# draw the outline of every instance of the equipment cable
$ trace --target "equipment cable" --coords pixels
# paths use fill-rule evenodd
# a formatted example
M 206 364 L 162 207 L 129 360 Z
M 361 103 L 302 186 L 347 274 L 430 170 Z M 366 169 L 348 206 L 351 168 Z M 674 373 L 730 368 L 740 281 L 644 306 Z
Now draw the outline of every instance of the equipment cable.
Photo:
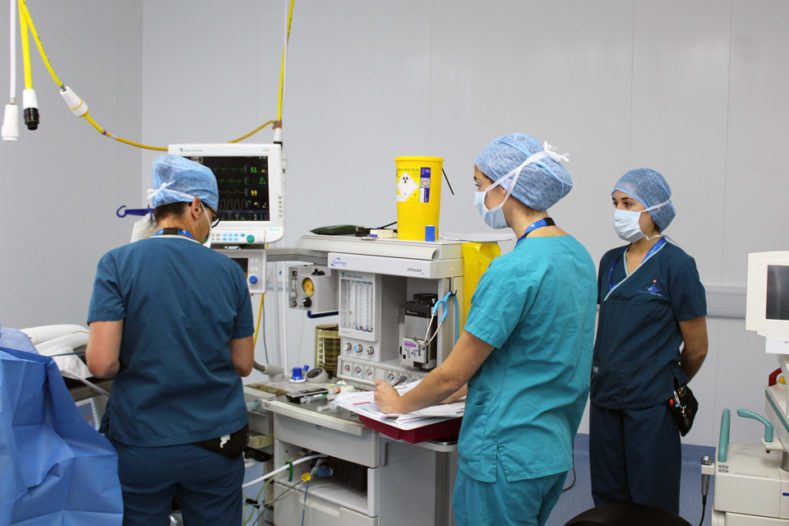
M 61 95 L 68 94 L 74 96 L 79 103 L 69 108 L 78 116 L 82 117 L 100 134 L 121 143 L 142 149 L 167 152 L 168 147 L 149 145 L 122 137 L 114 134 L 105 128 L 92 117 L 85 102 L 77 96 L 69 87 L 64 84 L 55 71 L 45 50 L 25 0 L 11 0 L 12 8 L 12 16 L 17 11 L 13 8 L 18 5 L 22 28 L 26 26 L 33 38 L 40 56 L 53 81 L 61 91 Z M 284 88 L 285 56 L 285 49 L 283 49 L 282 62 L 280 69 L 278 116 L 277 121 L 269 120 L 244 135 L 228 141 L 230 143 L 238 143 L 266 128 L 272 126 L 281 126 L 282 112 L 282 101 Z M 15 68 L 16 42 L 15 35 L 12 31 L 11 40 L 12 49 L 11 90 L 11 97 L 14 98 L 15 78 Z M 295 0 L 291 0 L 288 16 L 286 43 L 289 38 Z M 26 85 L 32 85 L 32 75 L 26 67 Z M 27 54 L 29 62 L 29 51 L 25 53 L 25 38 L 23 34 L 23 54 Z

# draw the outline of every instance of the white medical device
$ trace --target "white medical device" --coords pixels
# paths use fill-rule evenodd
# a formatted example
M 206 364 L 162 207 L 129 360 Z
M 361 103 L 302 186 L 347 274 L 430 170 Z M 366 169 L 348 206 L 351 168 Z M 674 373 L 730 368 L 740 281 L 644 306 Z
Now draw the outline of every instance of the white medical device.
M 273 419 L 275 465 L 283 465 L 292 459 L 315 454 L 326 456 L 325 462 L 335 470 L 333 476 L 312 478 L 308 488 L 292 491 L 286 477 L 273 483 L 273 523 L 296 524 L 303 515 L 305 526 L 448 526 L 451 522 L 449 510 L 456 463 L 454 443 L 427 442 L 416 445 L 395 441 L 364 426 L 356 415 L 324 400 L 296 404 L 267 394 L 251 384 L 245 388 L 245 396 Z M 426 369 L 403 363 L 400 350 L 404 335 L 424 340 L 427 325 L 417 329 L 408 326 L 403 306 L 417 297 L 443 298 L 449 294 L 463 304 L 463 265 L 461 243 L 442 241 L 432 243 L 385 239 L 364 239 L 351 236 L 309 235 L 302 236 L 293 249 L 279 249 L 269 252 L 269 261 L 311 262 L 290 269 L 290 307 L 311 313 L 336 314 L 340 342 L 336 377 L 357 388 L 370 389 L 378 379 L 394 384 L 413 381 L 426 375 Z M 435 366 L 447 358 L 456 340 L 455 319 L 462 312 L 451 303 L 444 325 L 434 331 L 433 345 Z M 296 468 L 293 479 L 311 468 L 304 463 Z M 268 433 L 261 424 L 250 422 L 250 430 Z
M 729 429 L 732 416 L 729 409 L 723 410 L 721 429 L 715 462 L 702 466 L 702 477 L 716 476 L 712 517 L 712 526 L 789 526 L 789 411 L 789 389 L 785 382 L 771 380 L 765 391 L 765 417 L 742 408 L 735 411 L 738 416 L 755 420 L 765 428 L 760 445 L 729 443 Z M 785 379 L 789 379 L 789 252 L 749 253 L 748 264 L 746 329 L 766 337 L 766 351 L 776 355 Z
M 212 231 L 211 240 L 213 245 L 233 246 L 248 245 L 262 245 L 280 240 L 284 235 L 284 176 L 281 145 L 276 144 L 177 144 L 168 146 L 169 153 L 182 156 L 200 163 L 210 168 L 216 176 L 220 197 L 218 214 L 221 221 Z
M 427 371 L 412 360 L 403 362 L 401 348 L 405 336 L 413 336 L 405 328 L 404 305 L 416 296 L 431 294 L 440 299 L 453 291 L 456 295 L 452 301 L 463 301 L 463 263 L 460 243 L 444 241 L 432 243 L 382 239 L 371 240 L 342 236 L 305 235 L 297 242 L 297 248 L 313 253 L 327 253 L 327 266 L 338 278 L 338 291 L 339 331 L 341 347 L 337 371 L 338 378 L 359 386 L 371 387 L 377 379 L 394 384 L 412 381 L 425 376 Z M 434 366 L 440 364 L 449 353 L 455 341 L 455 315 L 460 311 L 452 306 L 442 330 L 438 331 L 434 339 L 434 352 L 424 365 Z M 424 332 L 418 338 L 425 338 Z
M 224 255 L 239 265 L 246 277 L 246 281 L 250 294 L 261 294 L 265 293 L 266 283 L 266 252 L 261 249 L 248 249 L 231 247 L 233 248 L 219 248 L 214 250 Z

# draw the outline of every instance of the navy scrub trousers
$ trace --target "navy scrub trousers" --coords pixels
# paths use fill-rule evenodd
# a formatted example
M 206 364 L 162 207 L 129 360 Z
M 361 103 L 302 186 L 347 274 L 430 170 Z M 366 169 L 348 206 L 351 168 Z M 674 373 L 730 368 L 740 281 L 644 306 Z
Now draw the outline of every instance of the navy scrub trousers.
M 662 508 L 679 514 L 680 479 L 681 473 L 681 450 L 680 437 L 676 423 L 666 405 L 662 404 L 642 409 L 608 409 L 592 403 L 590 407 L 590 437 L 590 462 L 593 499 L 596 506 L 614 502 L 630 502 Z
M 114 442 L 119 457 L 119 471 L 124 501 L 124 515 L 123 526 L 170 526 L 169 516 L 174 496 L 178 498 L 185 526 L 234 526 L 242 524 L 242 484 L 244 476 L 244 460 L 242 455 L 234 459 L 190 444 L 159 447 L 147 447 L 129 446 Z

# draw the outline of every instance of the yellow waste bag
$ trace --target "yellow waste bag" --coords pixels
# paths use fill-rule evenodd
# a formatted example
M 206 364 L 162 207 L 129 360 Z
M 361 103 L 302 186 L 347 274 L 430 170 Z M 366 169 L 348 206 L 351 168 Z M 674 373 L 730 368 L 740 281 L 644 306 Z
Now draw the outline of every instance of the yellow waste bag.
M 492 260 L 501 254 L 501 249 L 497 242 L 466 242 L 462 244 L 462 252 L 464 271 L 463 315 L 462 322 L 464 325 L 471 303 L 471 299 L 482 275 L 486 271 Z

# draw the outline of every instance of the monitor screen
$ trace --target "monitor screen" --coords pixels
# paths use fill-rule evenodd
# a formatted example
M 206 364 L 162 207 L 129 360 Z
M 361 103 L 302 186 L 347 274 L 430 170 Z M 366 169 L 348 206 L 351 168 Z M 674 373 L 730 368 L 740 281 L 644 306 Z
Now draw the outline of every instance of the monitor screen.
M 230 259 L 238 264 L 241 268 L 244 273 L 244 274 L 248 274 L 248 270 L 249 260 L 248 258 L 240 258 L 230 257 Z
M 767 265 L 767 272 L 766 309 L 766 319 L 771 320 L 776 320 L 789 321 L 789 266 L 783 265 Z
M 210 168 L 216 176 L 220 197 L 218 214 L 222 221 L 270 221 L 271 217 L 269 187 L 269 171 L 268 156 L 190 156 L 189 158 Z

